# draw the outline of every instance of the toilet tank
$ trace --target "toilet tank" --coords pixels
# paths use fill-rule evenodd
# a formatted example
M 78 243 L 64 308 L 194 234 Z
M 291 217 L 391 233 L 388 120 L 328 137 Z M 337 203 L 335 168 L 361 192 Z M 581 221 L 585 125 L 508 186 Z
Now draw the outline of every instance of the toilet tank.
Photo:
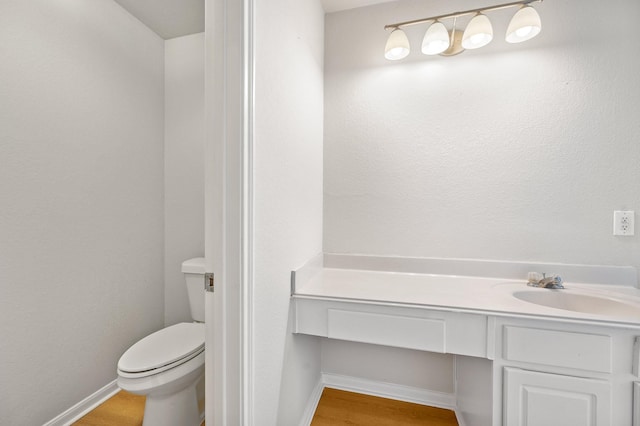
M 199 322 L 205 322 L 205 292 L 204 288 L 205 258 L 194 258 L 184 261 L 182 264 L 182 271 L 185 277 L 192 319 Z

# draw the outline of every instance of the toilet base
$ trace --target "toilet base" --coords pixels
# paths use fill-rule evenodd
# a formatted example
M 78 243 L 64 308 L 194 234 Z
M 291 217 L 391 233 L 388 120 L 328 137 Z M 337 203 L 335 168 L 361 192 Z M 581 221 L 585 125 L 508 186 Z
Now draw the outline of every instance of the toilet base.
M 198 356 L 175 368 L 153 375 L 136 378 L 124 377 L 122 372 L 119 372 L 118 381 L 119 387 L 128 392 L 146 396 L 143 422 L 143 426 L 200 426 L 204 417 L 204 351 Z
M 198 398 L 195 386 L 189 386 L 181 391 L 168 395 L 147 395 L 145 406 L 143 422 L 143 426 L 160 426 L 164 425 L 171 426 L 179 425 L 190 426 L 199 426 L 202 422 L 201 414 L 198 405 Z

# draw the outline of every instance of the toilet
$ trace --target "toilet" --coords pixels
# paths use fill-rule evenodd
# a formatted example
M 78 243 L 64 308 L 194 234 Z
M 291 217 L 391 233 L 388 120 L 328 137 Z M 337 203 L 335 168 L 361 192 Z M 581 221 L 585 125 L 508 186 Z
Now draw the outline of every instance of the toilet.
M 120 388 L 131 393 L 146 396 L 143 426 L 199 426 L 204 418 L 204 367 L 205 363 L 204 350 L 205 339 L 204 276 L 205 271 L 204 258 L 194 258 L 181 263 L 189 297 L 191 314 L 194 322 L 176 324 L 160 330 L 142 339 L 129 348 L 119 359 L 117 367 L 117 383 Z

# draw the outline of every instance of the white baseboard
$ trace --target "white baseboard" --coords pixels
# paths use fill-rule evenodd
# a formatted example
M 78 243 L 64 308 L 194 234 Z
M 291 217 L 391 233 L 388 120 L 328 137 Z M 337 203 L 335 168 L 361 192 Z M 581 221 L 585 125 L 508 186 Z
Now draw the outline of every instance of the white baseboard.
M 457 421 L 459 426 L 467 426 L 463 416 L 459 413 L 457 409 L 455 411 Z
M 310 426 L 311 423 L 321 397 L 324 386 L 321 378 L 315 387 L 312 392 L 308 400 L 307 404 L 300 422 L 300 426 Z
M 116 380 L 114 380 L 97 391 L 48 422 L 42 426 L 67 426 L 73 423 L 106 400 L 115 394 L 120 390 L 117 385 Z
M 454 394 L 445 393 L 418 388 L 395 384 L 375 381 L 353 377 L 340 375 L 322 373 L 322 380 L 323 386 L 349 391 L 424 405 L 448 409 L 455 409 L 456 403 L 456 398 Z

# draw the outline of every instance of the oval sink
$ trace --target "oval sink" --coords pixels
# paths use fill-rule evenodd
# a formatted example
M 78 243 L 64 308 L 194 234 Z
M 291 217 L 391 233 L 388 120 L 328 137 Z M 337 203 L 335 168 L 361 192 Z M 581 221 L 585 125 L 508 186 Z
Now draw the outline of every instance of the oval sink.
M 622 301 L 605 297 L 594 296 L 585 294 L 568 292 L 567 290 L 554 290 L 540 289 L 538 290 L 526 290 L 513 292 L 513 296 L 523 301 L 552 308 L 599 315 L 605 315 L 613 317 L 636 318 L 640 318 L 640 306 Z

